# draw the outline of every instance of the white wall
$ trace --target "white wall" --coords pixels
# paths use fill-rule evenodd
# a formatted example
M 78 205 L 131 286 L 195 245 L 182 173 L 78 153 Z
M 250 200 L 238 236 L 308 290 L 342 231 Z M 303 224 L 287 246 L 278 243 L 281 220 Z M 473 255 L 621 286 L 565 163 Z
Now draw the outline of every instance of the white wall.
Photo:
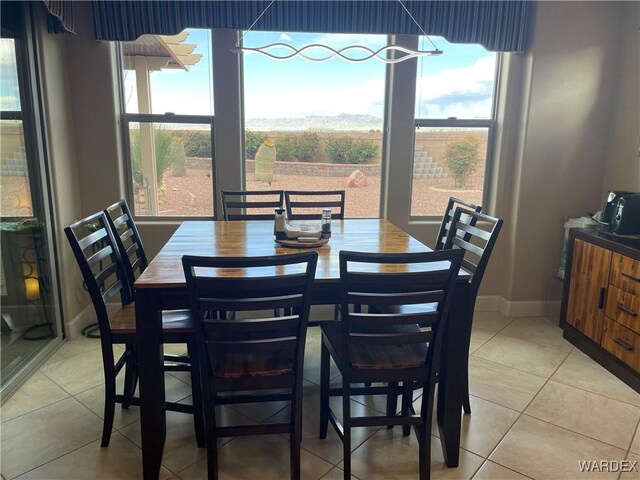
M 67 54 L 64 37 L 49 35 L 46 31 L 46 21 L 42 14 L 42 9 L 34 9 L 38 14 L 36 18 L 41 80 L 45 86 L 42 98 L 51 177 L 52 202 L 57 223 L 55 230 L 58 247 L 58 261 L 60 269 L 60 285 L 62 297 L 62 305 L 66 334 L 69 334 L 68 326 L 83 310 L 90 299 L 83 289 L 81 275 L 63 232 L 63 228 L 81 217 L 81 205 L 83 200 L 79 187 L 78 164 L 75 153 L 76 136 L 74 130 L 72 111 L 72 98 L 68 73 Z
M 638 26 L 640 15 L 640 2 L 625 2 L 620 27 L 621 38 L 618 45 L 619 55 L 619 67 L 616 77 L 616 87 L 611 105 L 613 112 L 610 123 L 610 132 L 606 163 L 603 178 L 603 187 L 601 197 L 603 198 L 608 190 L 615 189 L 619 190 L 640 191 L 640 37 Z
M 621 75 L 630 73 L 622 68 L 619 52 L 621 39 L 638 34 L 636 28 L 624 31 L 623 25 L 630 27 L 629 22 L 624 22 L 625 6 L 623 2 L 538 2 L 531 47 L 526 54 L 517 60 L 524 74 L 523 85 L 527 85 L 520 100 L 522 115 L 520 121 L 521 135 L 512 137 L 517 143 L 512 176 L 506 176 L 504 180 L 512 183 L 512 198 L 497 198 L 497 203 L 512 202 L 512 213 L 507 222 L 509 259 L 506 264 L 503 296 L 512 301 L 532 301 L 545 300 L 549 283 L 555 277 L 561 253 L 563 233 L 562 226 L 565 220 L 598 209 L 603 202 L 602 183 L 614 109 L 615 94 Z M 620 138 L 625 145 L 638 139 Z

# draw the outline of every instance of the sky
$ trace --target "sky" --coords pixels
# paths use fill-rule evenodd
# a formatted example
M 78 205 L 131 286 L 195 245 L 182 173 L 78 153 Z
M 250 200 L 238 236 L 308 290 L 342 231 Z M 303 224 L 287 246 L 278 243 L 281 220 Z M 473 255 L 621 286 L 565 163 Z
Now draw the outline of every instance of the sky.
M 386 65 L 374 59 L 354 64 L 337 58 L 326 62 L 313 63 L 301 58 L 279 61 L 256 54 L 244 54 L 244 80 L 245 118 L 297 118 L 313 115 L 365 114 L 383 118 Z M 496 55 L 477 45 L 450 44 L 440 37 L 432 37 L 433 42 L 445 53 L 441 56 L 423 57 L 418 60 L 418 79 L 416 89 L 416 118 L 489 118 L 491 111 Z M 186 70 L 166 70 L 151 73 L 152 106 L 153 113 L 200 114 L 212 114 L 211 63 L 210 31 L 190 29 L 186 43 L 197 44 L 195 52 L 203 55 L 202 61 Z M 278 32 L 248 32 L 243 39 L 245 46 L 254 47 L 275 43 L 286 43 L 299 48 L 306 45 L 321 43 L 337 49 L 350 45 L 363 45 L 375 50 L 386 45 L 386 35 L 348 35 Z M 128 113 L 137 112 L 134 71 L 125 71 L 125 92 Z M 430 49 L 431 45 L 422 38 L 420 49 Z
M 0 109 L 7 111 L 20 111 L 20 104 L 19 91 L 16 66 L 16 60 L 13 39 L 0 39 Z

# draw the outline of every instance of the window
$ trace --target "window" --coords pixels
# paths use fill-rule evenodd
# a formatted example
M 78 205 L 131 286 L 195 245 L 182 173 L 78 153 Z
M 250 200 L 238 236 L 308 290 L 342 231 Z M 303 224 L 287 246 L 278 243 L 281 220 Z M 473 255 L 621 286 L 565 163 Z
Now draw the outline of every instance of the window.
M 129 177 L 129 198 L 135 215 L 177 217 L 214 216 L 214 179 L 213 140 L 212 49 L 211 34 L 209 30 L 188 29 L 175 36 L 145 35 L 134 42 L 121 42 L 123 77 L 123 96 Z
M 2 306 L 2 323 L 0 371 L 0 388 L 3 398 L 21 382 L 29 370 L 61 341 L 59 315 L 59 293 L 57 288 L 54 258 L 48 190 L 44 167 L 45 152 L 42 136 L 37 90 L 34 51 L 35 44 L 29 30 L 22 30 L 13 38 L 0 38 L 0 68 L 2 79 L 0 83 L 0 302 Z
M 246 188 L 250 190 L 272 189 L 295 190 L 333 190 L 346 189 L 346 202 L 345 215 L 349 217 L 380 217 L 380 185 L 384 106 L 385 102 L 385 64 L 372 60 L 361 63 L 350 63 L 338 58 L 323 62 L 314 63 L 298 57 L 285 61 L 277 61 L 263 56 L 244 54 L 245 180 Z M 383 35 L 359 35 L 256 32 L 251 31 L 244 36 L 243 42 L 246 47 L 256 47 L 278 42 L 289 44 L 298 48 L 307 45 L 321 43 L 337 49 L 354 44 L 365 45 L 374 50 L 386 45 L 387 37 Z M 276 149 L 276 160 L 265 176 L 258 151 L 265 140 L 272 140 Z M 327 54 L 309 49 L 308 54 L 312 56 Z
M 477 204 L 483 204 L 485 178 L 488 167 L 487 159 L 493 122 L 493 103 L 496 73 L 497 55 L 480 46 L 450 44 L 441 38 L 433 38 L 434 42 L 445 52 L 443 56 L 421 58 L 418 63 L 416 90 L 415 131 L 411 207 L 411 217 L 441 216 L 449 197 L 456 196 Z M 422 49 L 425 39 L 421 37 L 420 43 Z

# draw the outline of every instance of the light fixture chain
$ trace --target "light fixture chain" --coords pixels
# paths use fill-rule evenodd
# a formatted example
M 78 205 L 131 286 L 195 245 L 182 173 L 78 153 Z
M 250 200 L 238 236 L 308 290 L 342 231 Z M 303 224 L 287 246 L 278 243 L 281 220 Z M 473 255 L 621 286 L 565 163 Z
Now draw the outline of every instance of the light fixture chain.
M 272 0 L 269 4 L 262 12 L 242 35 L 238 41 L 236 43 L 236 47 L 239 47 L 241 42 L 246 34 L 249 33 L 249 32 L 262 17 L 273 4 L 276 0 Z
M 433 47 L 437 50 L 437 47 L 422 27 L 417 21 L 401 0 L 397 0 L 398 2 L 409 16 L 422 33 L 429 41 Z

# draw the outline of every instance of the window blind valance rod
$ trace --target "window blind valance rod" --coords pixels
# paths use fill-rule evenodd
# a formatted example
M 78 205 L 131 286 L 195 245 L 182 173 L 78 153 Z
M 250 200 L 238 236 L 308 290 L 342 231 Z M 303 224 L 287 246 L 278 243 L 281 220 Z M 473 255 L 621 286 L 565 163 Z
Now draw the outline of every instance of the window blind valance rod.
M 532 2 L 522 1 L 425 1 L 407 0 L 403 2 L 410 16 L 397 1 L 371 0 L 362 1 L 312 0 L 277 1 L 269 8 L 269 13 L 256 20 L 271 1 L 198 1 L 154 0 L 132 1 L 92 1 L 95 37 L 99 40 L 133 41 L 143 34 L 175 35 L 187 28 L 211 28 L 248 30 L 293 32 L 384 34 L 403 34 L 426 35 L 441 36 L 451 43 L 478 43 L 491 51 L 505 51 L 520 52 L 525 50 L 527 28 Z

